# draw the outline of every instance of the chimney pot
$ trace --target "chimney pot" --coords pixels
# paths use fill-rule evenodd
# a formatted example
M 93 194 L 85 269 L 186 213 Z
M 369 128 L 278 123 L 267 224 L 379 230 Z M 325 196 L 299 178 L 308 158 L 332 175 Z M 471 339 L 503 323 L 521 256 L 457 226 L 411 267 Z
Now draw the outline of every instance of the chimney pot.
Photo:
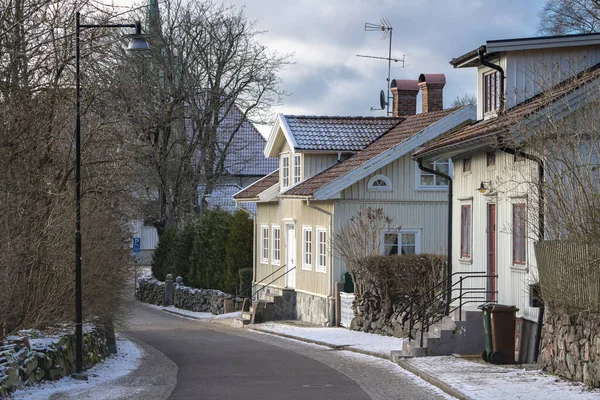
M 444 74 L 421 74 L 418 79 L 418 85 L 422 92 L 422 112 L 424 113 L 443 110 L 443 89 L 446 83 L 446 79 Z
M 391 83 L 391 91 L 393 95 L 393 111 L 392 115 L 396 117 L 412 115 L 416 114 L 417 97 L 419 90 L 419 88 L 417 80 L 408 80 L 394 79 Z

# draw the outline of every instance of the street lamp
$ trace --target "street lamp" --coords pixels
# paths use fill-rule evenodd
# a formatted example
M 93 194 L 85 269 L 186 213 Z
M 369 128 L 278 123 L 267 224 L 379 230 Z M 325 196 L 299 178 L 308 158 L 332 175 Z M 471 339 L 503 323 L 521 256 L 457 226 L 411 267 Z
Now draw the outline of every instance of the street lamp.
M 84 29 L 97 28 L 135 28 L 136 32 L 134 35 L 130 35 L 130 42 L 127 48 L 128 51 L 141 51 L 149 49 L 149 45 L 141 34 L 141 26 L 139 21 L 134 24 L 80 24 L 80 12 L 76 12 L 76 117 L 75 150 L 76 212 L 75 255 L 76 265 L 75 264 L 76 293 L 76 371 L 73 375 L 74 379 L 87 380 L 87 375 L 82 373 L 83 365 L 83 354 L 82 331 L 83 320 L 82 293 L 82 247 L 81 224 L 81 164 L 80 143 L 81 129 L 80 100 L 81 96 L 80 89 L 80 31 Z

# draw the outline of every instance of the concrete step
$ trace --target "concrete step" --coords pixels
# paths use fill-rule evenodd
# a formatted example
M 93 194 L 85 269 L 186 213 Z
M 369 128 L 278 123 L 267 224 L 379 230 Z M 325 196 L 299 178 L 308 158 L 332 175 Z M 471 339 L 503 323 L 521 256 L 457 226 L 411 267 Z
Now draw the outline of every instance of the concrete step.
M 452 319 L 455 321 L 466 321 L 470 319 L 480 319 L 482 318 L 482 314 L 481 310 L 470 308 L 463 308 L 460 313 L 458 309 L 454 310 L 451 314 Z
M 251 321 L 252 317 L 252 312 L 242 312 L 241 317 L 242 320 L 247 321 Z
M 410 341 L 406 340 L 403 344 L 402 353 L 402 357 L 422 357 L 427 355 L 426 348 L 419 346 L 419 340 L 414 340 Z
M 231 324 L 234 327 L 239 328 L 243 328 L 244 326 L 249 324 L 250 322 L 249 320 L 245 320 L 241 318 L 234 318 Z

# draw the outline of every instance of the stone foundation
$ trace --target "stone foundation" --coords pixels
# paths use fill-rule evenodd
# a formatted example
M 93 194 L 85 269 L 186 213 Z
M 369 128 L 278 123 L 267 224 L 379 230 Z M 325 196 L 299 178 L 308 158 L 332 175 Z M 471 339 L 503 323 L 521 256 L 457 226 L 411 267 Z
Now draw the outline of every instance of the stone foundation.
M 542 347 L 538 361 L 545 370 L 572 380 L 583 382 L 590 387 L 600 387 L 600 313 L 581 312 L 573 315 L 547 312 L 542 332 Z
M 53 340 L 43 338 L 35 339 L 34 331 L 21 331 L 16 335 L 6 337 L 0 344 L 0 398 L 4 398 L 12 392 L 25 386 L 30 386 L 43 380 L 57 380 L 63 377 L 71 375 L 75 370 L 75 334 L 65 334 Z M 88 369 L 105 358 L 109 353 L 108 338 L 111 334 L 103 330 L 93 329 L 83 334 L 83 369 Z
M 322 326 L 329 326 L 329 303 L 328 298 L 300 292 L 296 292 L 296 311 L 297 319 L 303 321 Z

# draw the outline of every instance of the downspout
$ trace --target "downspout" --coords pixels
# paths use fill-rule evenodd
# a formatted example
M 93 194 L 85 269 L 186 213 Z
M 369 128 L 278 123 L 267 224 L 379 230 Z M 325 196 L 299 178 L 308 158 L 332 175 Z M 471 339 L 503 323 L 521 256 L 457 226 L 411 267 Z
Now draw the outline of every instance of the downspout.
M 538 166 L 538 208 L 539 206 L 538 215 L 538 239 L 543 242 L 544 238 L 544 231 L 545 227 L 544 220 L 544 206 L 545 208 L 544 194 L 542 186 L 544 182 L 544 175 L 545 173 L 543 160 L 538 157 L 515 148 L 505 147 L 500 146 L 500 150 L 506 153 L 516 155 L 529 160 L 536 162 Z M 545 307 L 543 300 L 541 306 L 539 307 L 534 348 L 534 362 L 537 362 L 539 352 Z
M 330 326 L 335 326 L 335 303 L 334 294 L 335 292 L 333 287 L 334 283 L 333 277 L 334 273 L 333 240 L 333 218 L 332 213 L 314 205 L 310 204 L 310 200 L 306 198 L 306 203 L 308 207 L 325 214 L 329 217 L 329 248 L 330 264 L 329 273 L 330 277 L 329 288 L 329 292 L 328 297 L 330 301 L 329 312 L 329 320 Z
M 256 250 L 257 232 L 256 227 L 257 229 L 256 218 L 256 214 L 240 206 L 238 202 L 236 200 L 236 208 L 237 208 L 245 212 L 252 217 L 253 221 L 253 286 L 256 282 L 256 272 L 257 274 L 256 265 Z M 251 293 L 252 297 L 255 293 Z
M 498 65 L 490 63 L 484 59 L 485 49 L 483 46 L 478 49 L 479 62 L 483 65 L 498 71 L 500 75 L 499 81 L 500 85 L 499 89 L 500 89 L 499 109 L 501 112 L 504 111 L 504 105 L 505 103 L 504 98 L 505 94 L 504 92 L 505 78 L 505 74 L 503 68 Z
M 445 316 L 449 315 L 450 304 L 452 299 L 451 286 L 452 288 L 452 225 L 453 217 L 452 219 L 453 203 L 453 181 L 450 175 L 425 167 L 422 163 L 422 157 L 417 160 L 419 169 L 426 172 L 430 173 L 448 180 L 448 216 L 447 247 L 448 245 L 447 254 L 447 286 Z

